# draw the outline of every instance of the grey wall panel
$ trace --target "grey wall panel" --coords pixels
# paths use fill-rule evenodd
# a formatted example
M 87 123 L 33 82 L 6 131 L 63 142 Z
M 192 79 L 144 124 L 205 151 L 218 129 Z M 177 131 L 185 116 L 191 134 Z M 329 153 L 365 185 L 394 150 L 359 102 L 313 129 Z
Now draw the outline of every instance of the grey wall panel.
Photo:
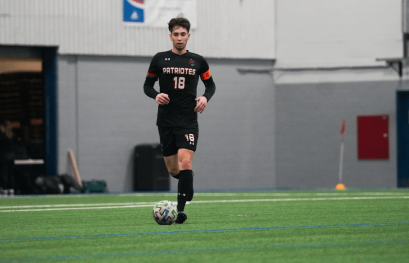
M 78 109 L 77 104 L 78 100 L 77 79 L 77 56 L 60 56 L 58 60 L 58 147 L 59 151 L 58 158 L 58 171 L 66 173 L 73 174 L 71 165 L 68 158 L 68 151 L 72 150 L 75 155 L 78 156 Z
M 204 113 L 199 115 L 200 129 L 198 148 L 193 162 L 195 174 L 195 184 L 199 188 L 205 189 L 238 188 L 270 188 L 275 186 L 274 163 L 274 107 L 272 103 L 274 97 L 273 80 L 271 74 L 262 74 L 252 73 L 242 74 L 238 73 L 237 68 L 246 68 L 271 67 L 272 63 L 268 61 L 209 60 L 209 65 L 217 87 L 215 94 Z
M 74 60 L 69 56 L 61 56 L 59 65 L 60 115 L 59 150 L 59 173 L 70 172 L 66 157 L 67 149 L 76 147 L 79 168 L 83 180 L 98 179 L 106 180 L 111 191 L 132 190 L 132 150 L 137 144 L 159 142 L 156 124 L 157 103 L 145 95 L 142 88 L 151 58 L 104 57 L 78 56 L 76 68 L 77 92 L 73 84 L 72 67 L 69 62 Z M 271 66 L 272 62 L 266 61 L 208 60 L 217 86 L 216 93 L 203 114 L 199 115 L 200 133 L 198 148 L 194 158 L 195 184 L 196 189 L 266 188 L 275 186 L 274 169 L 274 130 L 273 83 L 272 76 L 268 74 L 239 74 L 236 67 Z M 171 189 L 177 189 L 177 180 L 171 180 Z M 204 93 L 204 85 L 199 83 L 199 94 Z M 72 101 L 75 96 L 77 101 Z
M 154 120 L 157 114 L 153 109 L 149 109 L 154 103 L 143 94 L 142 87 L 149 63 L 149 59 L 118 58 L 80 57 L 78 61 L 78 105 L 79 117 L 78 121 L 79 131 L 78 137 L 79 145 L 79 164 L 84 179 L 106 179 L 111 190 L 131 190 L 132 162 L 133 147 L 138 144 L 145 143 L 158 142 Z
M 340 133 L 342 118 L 346 118 L 345 151 L 344 157 L 343 176 L 344 182 L 347 187 L 396 187 L 396 167 L 395 92 L 398 85 L 398 81 L 386 81 L 374 82 L 369 81 L 365 82 L 303 84 L 276 84 L 276 144 L 275 153 L 276 159 L 277 187 L 306 187 L 333 188 L 338 182 L 338 178 L 340 154 Z M 386 160 L 357 160 L 357 132 L 356 119 L 358 115 L 380 115 L 389 114 L 389 134 L 390 158 Z

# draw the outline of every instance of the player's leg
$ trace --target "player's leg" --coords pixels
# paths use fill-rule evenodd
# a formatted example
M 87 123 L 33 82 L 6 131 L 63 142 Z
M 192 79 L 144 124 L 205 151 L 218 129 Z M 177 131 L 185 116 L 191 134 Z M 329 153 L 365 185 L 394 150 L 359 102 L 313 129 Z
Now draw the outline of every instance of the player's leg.
M 181 196 L 186 197 L 186 201 L 191 201 L 191 199 L 189 200 L 189 194 L 191 190 L 193 187 L 193 179 L 192 162 L 194 153 L 192 150 L 186 149 L 179 149 L 178 153 L 179 165 L 180 173 L 179 171 L 179 184 L 185 184 L 184 183 L 185 180 L 188 188 L 186 191 L 185 186 L 181 186 L 184 188 L 182 188 L 183 192 L 179 192 Z M 182 183 L 180 181 L 182 179 Z
M 189 174 L 188 176 L 192 178 L 191 188 L 187 194 L 187 201 L 191 201 L 193 199 L 194 191 L 193 186 L 193 182 L 194 174 L 192 168 L 192 163 L 194 152 L 194 151 L 186 149 L 179 149 L 178 152 L 178 164 L 180 171 L 185 171 L 181 174 Z
M 183 148 L 178 150 L 178 155 L 177 153 L 178 159 L 178 163 L 180 171 L 187 170 L 192 170 L 192 163 L 194 152 L 194 151 L 187 149 L 183 149 Z
M 159 127 L 159 131 L 163 154 L 166 166 L 170 174 L 174 177 L 179 179 L 178 186 L 178 218 L 175 223 L 182 223 L 188 218 L 184 212 L 186 202 L 192 200 L 193 188 L 193 180 L 192 161 L 194 152 L 196 149 L 196 143 L 198 135 L 198 129 L 174 129 Z
M 196 149 L 198 136 L 198 128 L 192 129 L 183 129 L 178 132 L 178 136 L 176 136 L 176 145 L 178 149 L 178 160 L 180 172 L 179 172 L 178 195 L 178 217 L 176 221 L 177 225 L 182 223 L 188 218 L 184 212 L 186 202 L 192 200 L 194 191 L 193 190 L 193 175 L 192 166 L 193 156 Z
M 194 128 L 183 129 L 176 131 L 178 135 L 176 138 L 176 145 L 179 150 L 178 151 L 179 163 L 179 167 L 180 171 L 186 170 L 186 172 L 191 180 L 192 184 L 187 196 L 187 201 L 192 201 L 194 193 L 193 186 L 193 178 L 194 174 L 192 170 L 192 163 L 193 155 L 196 150 L 199 135 L 199 131 L 198 127 Z
M 175 136 L 173 133 L 173 129 L 164 127 L 158 127 L 159 134 L 162 151 L 164 158 L 165 164 L 169 173 L 175 178 L 177 179 L 179 178 L 178 173 L 179 175 L 178 154 L 177 156 L 178 150 L 176 146 Z
M 178 194 L 178 217 L 176 223 L 180 224 L 184 222 L 187 218 L 186 214 L 184 213 L 185 205 L 189 198 L 189 194 L 193 187 L 193 178 L 192 163 L 194 151 L 187 149 L 178 149 L 178 156 L 180 172 L 179 171 Z
M 193 175 L 190 179 L 190 172 L 193 174 L 192 169 L 191 171 L 192 165 L 193 151 L 188 150 L 184 149 L 180 149 L 177 154 L 169 156 L 164 156 L 165 163 L 168 170 L 171 175 L 175 178 L 179 179 L 178 186 L 178 217 L 176 223 L 180 224 L 186 221 L 187 217 L 185 213 L 184 214 L 184 209 L 186 202 L 192 200 L 193 188 Z M 187 170 L 180 170 L 181 169 L 189 169 Z M 185 193 L 187 190 L 187 194 Z
M 173 154 L 175 155 L 168 156 L 164 156 L 164 160 L 168 171 L 171 175 L 173 177 L 177 179 L 179 179 L 179 169 L 178 158 L 178 154 Z
M 198 127 L 195 128 L 182 131 L 184 132 L 184 146 L 178 148 L 181 149 L 186 149 L 190 150 L 194 152 L 196 151 L 197 143 L 198 143 L 199 131 Z M 188 196 L 187 201 L 191 201 L 193 199 L 194 191 L 193 184 L 193 180 L 194 174 L 191 167 L 190 167 L 192 180 L 192 186 L 188 194 Z M 183 160 L 179 165 L 181 171 L 182 170 L 189 167 L 181 168 L 183 165 Z M 190 162 L 190 165 L 191 166 L 193 155 L 192 156 L 188 162 Z M 185 169 L 188 170 L 190 169 Z

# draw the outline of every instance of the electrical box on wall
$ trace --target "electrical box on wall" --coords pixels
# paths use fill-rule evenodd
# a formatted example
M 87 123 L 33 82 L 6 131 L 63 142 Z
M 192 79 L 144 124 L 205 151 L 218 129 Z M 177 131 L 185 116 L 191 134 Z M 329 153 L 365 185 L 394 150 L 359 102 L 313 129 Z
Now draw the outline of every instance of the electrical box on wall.
M 389 159 L 389 115 L 380 115 L 376 116 L 357 116 L 358 155 L 358 159 Z

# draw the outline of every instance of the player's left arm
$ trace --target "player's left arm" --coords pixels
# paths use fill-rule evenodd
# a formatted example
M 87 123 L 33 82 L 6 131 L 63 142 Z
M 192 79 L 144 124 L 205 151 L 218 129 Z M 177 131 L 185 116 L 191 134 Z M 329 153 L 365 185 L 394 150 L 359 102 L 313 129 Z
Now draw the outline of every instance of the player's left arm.
M 205 86 L 205 93 L 201 96 L 195 99 L 199 102 L 198 103 L 194 110 L 195 112 L 202 113 L 205 109 L 208 103 L 214 94 L 216 89 L 216 86 L 213 80 L 213 78 L 210 72 L 207 62 L 204 63 L 205 69 L 204 73 L 200 74 L 201 79 L 203 82 Z
M 214 94 L 216 89 L 216 87 L 212 77 L 211 77 L 208 79 L 203 81 L 203 82 L 205 85 L 205 93 L 201 96 L 195 99 L 199 102 L 198 103 L 194 110 L 195 112 L 202 113 L 205 109 L 207 105 L 208 102 Z

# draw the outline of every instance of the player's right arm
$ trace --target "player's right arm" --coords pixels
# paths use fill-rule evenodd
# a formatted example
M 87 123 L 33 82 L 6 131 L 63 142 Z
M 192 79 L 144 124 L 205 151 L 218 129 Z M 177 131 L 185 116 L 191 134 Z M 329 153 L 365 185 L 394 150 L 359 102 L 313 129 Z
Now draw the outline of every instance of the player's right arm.
M 160 93 L 155 90 L 154 87 L 155 82 L 158 80 L 159 74 L 160 73 L 159 66 L 157 62 L 157 56 L 155 55 L 152 60 L 148 71 L 144 85 L 144 93 L 149 97 L 155 99 L 156 102 L 161 105 L 165 105 L 169 103 L 169 99 L 168 95 L 164 93 Z

